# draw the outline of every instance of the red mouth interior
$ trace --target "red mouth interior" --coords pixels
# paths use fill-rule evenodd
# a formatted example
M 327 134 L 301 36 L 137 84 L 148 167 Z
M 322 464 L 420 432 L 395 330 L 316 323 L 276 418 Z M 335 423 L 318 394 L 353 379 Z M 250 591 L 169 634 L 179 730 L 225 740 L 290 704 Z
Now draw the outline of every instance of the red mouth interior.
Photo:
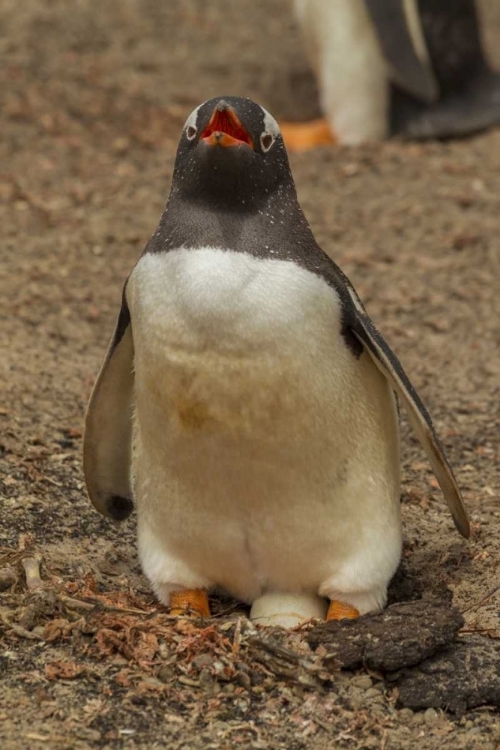
M 239 121 L 236 115 L 230 110 L 219 111 L 216 109 L 213 114 L 211 119 L 201 136 L 203 138 L 207 138 L 215 132 L 222 132 L 237 140 L 249 145 L 253 148 L 253 143 L 251 138 Z

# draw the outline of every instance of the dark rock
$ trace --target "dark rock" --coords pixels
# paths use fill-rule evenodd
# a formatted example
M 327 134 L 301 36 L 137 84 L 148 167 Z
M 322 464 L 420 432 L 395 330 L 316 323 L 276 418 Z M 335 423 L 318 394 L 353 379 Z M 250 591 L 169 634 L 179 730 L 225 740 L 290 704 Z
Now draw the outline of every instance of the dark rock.
M 7 566 L 0 570 L 0 592 L 6 591 L 16 584 L 19 579 L 19 575 L 14 566 Z
M 466 710 L 485 704 L 500 707 L 500 642 L 477 635 L 456 643 L 424 661 L 410 670 L 405 670 L 395 683 L 399 690 L 398 704 L 414 709 L 440 708 L 460 714 Z
M 417 664 L 454 640 L 463 623 L 462 615 L 447 603 L 434 600 L 417 600 L 417 601 L 395 604 L 378 614 L 366 615 L 355 620 L 332 621 L 319 625 L 308 634 L 307 641 L 313 647 L 323 644 L 329 652 L 324 662 L 347 669 L 354 669 L 364 666 L 377 671 L 391 672 Z

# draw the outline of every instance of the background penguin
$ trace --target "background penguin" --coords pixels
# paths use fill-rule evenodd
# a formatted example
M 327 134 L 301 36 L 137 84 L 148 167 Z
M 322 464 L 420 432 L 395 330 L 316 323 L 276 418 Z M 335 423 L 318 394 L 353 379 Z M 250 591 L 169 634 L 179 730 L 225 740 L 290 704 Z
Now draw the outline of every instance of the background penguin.
M 157 228 L 126 283 L 116 329 L 88 406 L 84 444 L 84 469 L 90 499 L 101 513 L 117 520 L 127 516 L 135 502 L 138 515 L 138 544 L 142 566 L 160 600 L 177 612 L 189 609 L 209 615 L 207 591 L 216 586 L 253 605 L 251 615 L 257 621 L 291 625 L 309 617 L 349 618 L 384 607 L 388 583 L 400 561 L 401 541 L 398 417 L 393 389 L 397 392 L 426 451 L 459 531 L 467 538 L 470 526 L 457 486 L 427 412 L 392 351 L 372 323 L 349 280 L 317 244 L 299 205 L 280 130 L 271 115 L 249 99 L 219 98 L 203 103 L 187 119 L 178 149 L 170 197 Z
M 318 121 L 308 124 L 283 126 L 285 141 L 290 148 L 300 149 L 333 141 L 345 144 L 353 144 L 400 135 L 412 138 L 438 138 L 462 135 L 488 127 L 500 121 L 500 76 L 489 69 L 483 53 L 477 12 L 474 0 L 293 0 L 320 91 L 320 104 L 327 121 Z

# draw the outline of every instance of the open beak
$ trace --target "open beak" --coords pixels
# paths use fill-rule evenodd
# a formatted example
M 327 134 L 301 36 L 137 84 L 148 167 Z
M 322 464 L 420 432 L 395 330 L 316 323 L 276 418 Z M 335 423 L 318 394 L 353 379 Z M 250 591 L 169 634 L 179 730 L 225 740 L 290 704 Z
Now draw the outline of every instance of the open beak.
M 242 124 L 232 108 L 224 100 L 220 100 L 216 106 L 209 122 L 201 134 L 200 138 L 206 145 L 229 147 L 247 145 L 253 149 L 254 147 L 252 139 Z

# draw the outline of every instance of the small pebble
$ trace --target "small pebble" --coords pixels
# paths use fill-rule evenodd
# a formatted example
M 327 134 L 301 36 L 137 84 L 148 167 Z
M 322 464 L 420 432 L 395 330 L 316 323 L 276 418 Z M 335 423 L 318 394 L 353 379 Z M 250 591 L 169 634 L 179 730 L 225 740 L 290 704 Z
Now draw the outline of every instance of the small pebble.
M 357 711 L 364 707 L 365 707 L 365 701 L 363 698 L 356 696 L 349 698 L 349 706 L 352 710 Z
M 16 583 L 19 577 L 14 567 L 9 566 L 0 571 L 0 591 L 5 591 L 7 590 Z
M 175 675 L 175 671 L 172 667 L 168 666 L 164 666 L 159 669 L 157 676 L 161 682 L 165 683 L 169 682 Z
M 424 720 L 427 724 L 431 724 L 435 722 L 438 718 L 438 712 L 433 708 L 428 708 L 424 713 Z
M 166 643 L 162 642 L 159 646 L 158 652 L 161 658 L 166 660 L 169 656 L 170 655 L 170 651 Z
M 369 699 L 370 698 L 375 698 L 379 699 L 383 697 L 382 696 L 381 693 L 379 689 L 375 687 L 371 687 L 365 691 L 365 698 Z
M 200 687 L 204 689 L 209 689 L 215 684 L 216 684 L 213 678 L 209 669 L 204 669 L 200 671 L 199 679 Z
M 354 686 L 361 689 L 366 690 L 372 687 L 373 683 L 372 678 L 368 675 L 359 675 L 352 678 L 350 682 Z
M 398 713 L 398 719 L 399 719 L 401 723 L 405 724 L 413 721 L 414 715 L 413 711 L 409 708 L 402 708 Z
M 213 658 L 207 654 L 200 654 L 192 660 L 193 665 L 199 669 L 205 667 L 210 667 L 213 662 Z
M 252 689 L 251 688 L 251 679 L 249 675 L 245 672 L 243 671 L 238 672 L 238 673 L 236 678 L 239 685 L 243 687 L 248 690 Z

